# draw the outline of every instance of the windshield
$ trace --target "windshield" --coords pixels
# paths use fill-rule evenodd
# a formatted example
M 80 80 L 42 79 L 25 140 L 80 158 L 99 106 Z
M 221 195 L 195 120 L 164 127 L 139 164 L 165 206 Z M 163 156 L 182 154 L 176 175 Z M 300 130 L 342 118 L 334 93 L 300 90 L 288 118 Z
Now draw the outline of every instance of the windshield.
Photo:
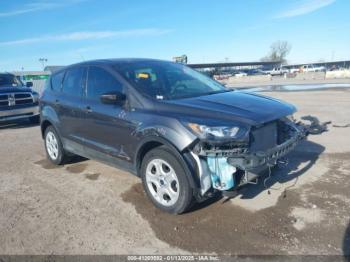
M 7 86 L 11 86 L 15 87 L 19 86 L 23 86 L 23 85 L 19 79 L 15 76 L 11 74 L 0 74 L 0 87 Z
M 141 92 L 153 98 L 160 99 L 175 99 L 207 95 L 230 91 L 217 82 L 206 76 L 184 65 L 169 62 L 157 61 L 143 61 L 141 62 L 132 62 L 115 65 L 115 69 L 131 84 Z

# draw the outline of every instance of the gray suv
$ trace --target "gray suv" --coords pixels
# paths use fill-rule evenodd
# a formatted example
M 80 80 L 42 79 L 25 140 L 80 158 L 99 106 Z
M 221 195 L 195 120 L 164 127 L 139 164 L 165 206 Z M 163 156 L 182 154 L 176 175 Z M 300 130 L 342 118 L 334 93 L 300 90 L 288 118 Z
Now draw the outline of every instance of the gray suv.
M 181 213 L 186 211 L 194 201 L 200 202 L 218 193 L 231 197 L 241 187 L 258 177 L 276 164 L 278 159 L 290 152 L 305 135 L 304 129 L 293 121 L 292 115 L 296 110 L 294 106 L 269 97 L 227 89 L 219 83 L 204 75 L 184 65 L 165 61 L 146 59 L 111 59 L 85 62 L 69 66 L 54 73 L 50 79 L 40 101 L 41 129 L 48 158 L 55 164 L 60 165 L 74 154 L 97 160 L 126 170 L 141 178 L 147 195 L 155 205 L 165 211 L 173 213 Z

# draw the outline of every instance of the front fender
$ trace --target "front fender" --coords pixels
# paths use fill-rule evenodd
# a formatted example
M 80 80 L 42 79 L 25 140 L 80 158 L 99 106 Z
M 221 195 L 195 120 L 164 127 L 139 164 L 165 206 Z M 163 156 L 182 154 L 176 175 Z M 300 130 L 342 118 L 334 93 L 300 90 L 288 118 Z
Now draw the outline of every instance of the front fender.
M 138 122 L 133 132 L 133 136 L 135 136 L 141 145 L 150 137 L 155 137 L 164 139 L 170 143 L 180 152 L 181 152 L 195 141 L 198 138 L 191 132 L 178 120 L 174 118 L 160 115 L 151 117 L 147 115 L 141 114 L 137 116 Z
M 192 145 L 198 138 L 194 135 L 178 121 L 174 119 L 164 119 L 163 117 L 162 121 L 157 120 L 157 123 L 162 122 L 162 125 L 154 123 L 151 125 L 149 121 L 147 127 L 145 122 L 136 129 L 134 134 L 137 138 L 138 142 L 134 159 L 134 163 L 136 167 L 136 170 L 139 170 L 140 164 L 142 160 L 142 157 L 145 151 L 149 150 L 149 146 L 153 147 L 153 145 L 164 145 L 171 149 L 174 154 L 179 158 L 186 168 L 188 177 L 192 186 L 196 188 L 198 184 L 195 177 L 196 167 L 193 163 L 194 163 L 190 158 L 189 153 L 186 149 Z

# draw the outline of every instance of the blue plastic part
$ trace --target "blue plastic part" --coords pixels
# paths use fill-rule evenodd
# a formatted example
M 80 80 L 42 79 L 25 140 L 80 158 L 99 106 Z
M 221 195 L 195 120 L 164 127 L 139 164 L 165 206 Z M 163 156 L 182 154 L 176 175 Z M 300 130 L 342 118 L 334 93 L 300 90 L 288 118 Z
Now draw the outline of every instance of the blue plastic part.
M 227 158 L 225 157 L 208 157 L 207 160 L 208 165 L 211 172 L 211 179 L 213 188 L 220 190 L 228 190 L 235 186 L 234 179 L 234 175 L 232 175 L 236 172 L 236 168 L 231 165 L 227 163 Z

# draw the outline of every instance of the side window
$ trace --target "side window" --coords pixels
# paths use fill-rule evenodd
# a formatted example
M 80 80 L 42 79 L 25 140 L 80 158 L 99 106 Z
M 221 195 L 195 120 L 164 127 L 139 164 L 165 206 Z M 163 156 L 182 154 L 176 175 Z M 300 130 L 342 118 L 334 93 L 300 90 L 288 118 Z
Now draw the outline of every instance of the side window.
M 52 90 L 56 91 L 60 91 L 61 89 L 62 82 L 64 75 L 65 71 L 62 71 L 58 73 L 51 76 L 51 86 Z
M 100 96 L 103 94 L 111 92 L 122 92 L 122 84 L 111 74 L 104 69 L 103 68 L 91 66 L 92 67 L 89 67 L 88 75 L 87 94 L 87 98 L 97 100 L 99 100 Z
M 64 78 L 63 85 L 63 92 L 72 96 L 81 96 L 83 88 L 84 77 L 84 73 L 85 69 L 82 67 L 74 67 L 76 68 L 68 69 L 67 71 Z

